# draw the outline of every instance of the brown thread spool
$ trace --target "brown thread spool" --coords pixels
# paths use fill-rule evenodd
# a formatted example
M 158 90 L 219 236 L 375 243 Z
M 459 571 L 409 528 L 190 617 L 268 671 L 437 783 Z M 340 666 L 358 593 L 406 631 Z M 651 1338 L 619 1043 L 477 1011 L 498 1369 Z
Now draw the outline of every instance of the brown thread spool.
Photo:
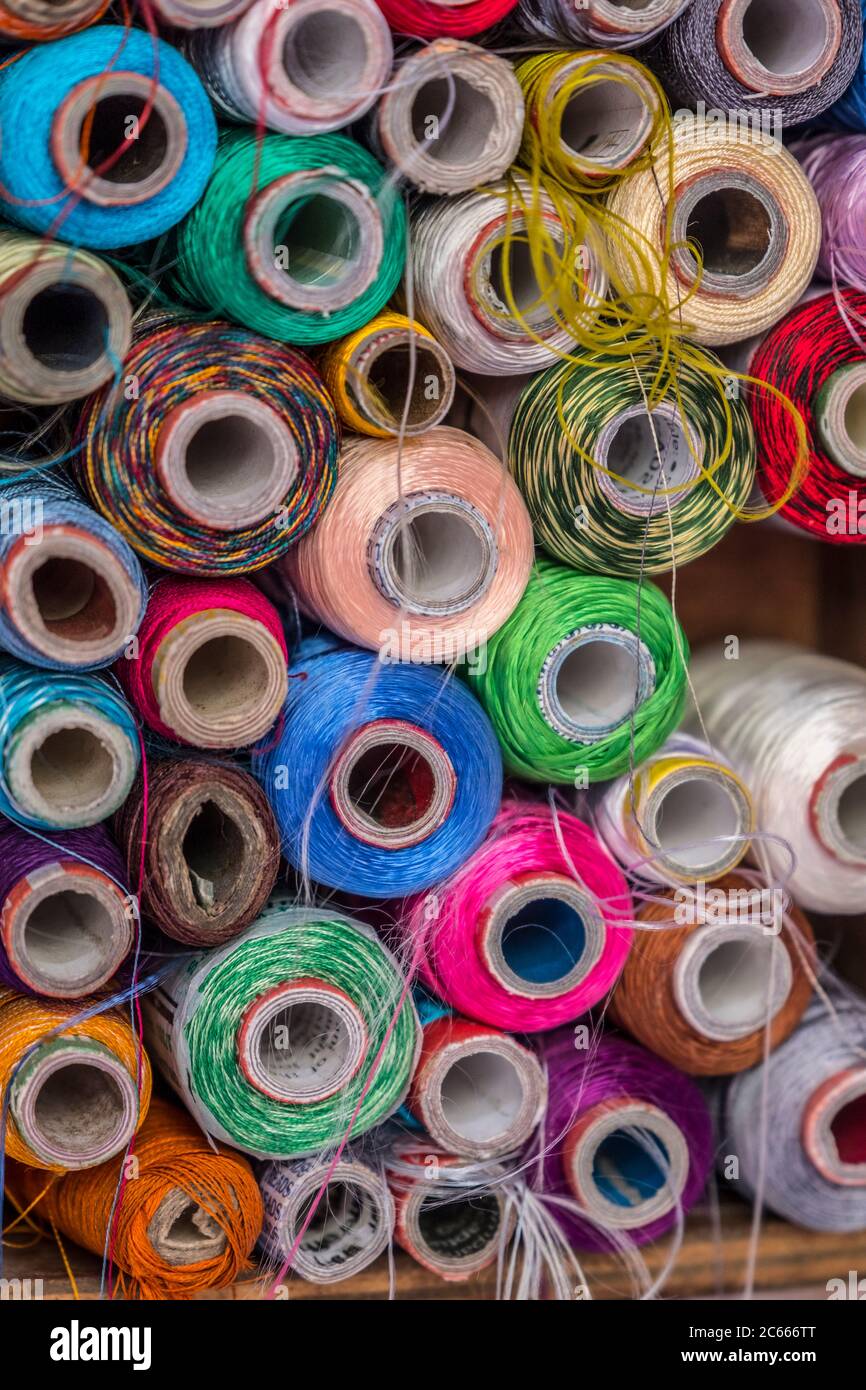
M 274 884 L 279 866 L 279 834 L 269 803 L 254 779 L 239 768 L 203 759 L 188 758 L 157 763 L 149 768 L 149 802 L 142 909 L 168 936 L 192 946 L 214 946 L 232 939 L 259 915 Z M 143 828 L 143 805 L 139 784 L 116 816 L 115 832 L 132 874 L 138 872 Z
M 652 930 L 638 930 L 611 1005 L 611 1017 L 641 1043 L 689 1075 L 729 1075 L 756 1065 L 763 1058 L 768 1001 L 771 1013 L 770 1048 L 775 1048 L 794 1031 L 808 1004 L 812 991 L 811 975 L 815 968 L 815 947 L 812 929 L 804 916 L 793 904 L 786 909 L 780 934 L 768 935 L 761 924 L 741 920 L 722 925 L 706 920 L 674 927 L 677 896 L 670 893 L 663 902 L 648 903 L 636 915 L 641 922 L 663 924 Z M 744 874 L 728 874 L 712 886 L 723 893 L 754 891 L 754 886 Z M 775 989 L 769 996 L 771 970 Z

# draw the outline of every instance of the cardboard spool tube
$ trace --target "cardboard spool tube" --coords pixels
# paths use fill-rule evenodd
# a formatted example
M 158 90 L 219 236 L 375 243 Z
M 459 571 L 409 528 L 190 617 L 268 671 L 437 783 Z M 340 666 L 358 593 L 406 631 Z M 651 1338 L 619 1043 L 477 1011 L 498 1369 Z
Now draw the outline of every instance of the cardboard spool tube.
M 155 1253 L 170 1266 L 185 1266 L 219 1258 L 226 1249 L 227 1240 L 225 1232 L 208 1212 L 200 1206 L 182 1188 L 173 1188 L 162 1198 L 147 1227 L 147 1237 Z
M 3 8 L 20 21 L 31 25 L 52 29 L 60 25 L 64 26 L 63 32 L 71 32 L 73 28 L 85 28 L 91 22 L 99 17 L 104 8 L 104 0 L 3 0 Z
M 787 217 L 774 193 L 758 175 L 742 170 L 719 168 L 695 175 L 688 183 L 677 188 L 672 221 L 672 236 L 676 244 L 670 266 L 684 285 L 694 285 L 698 265 L 685 243 L 690 238 L 700 244 L 703 260 L 700 287 L 703 293 L 740 298 L 761 293 L 778 272 L 788 247 L 789 233 Z
M 803 1146 L 814 1167 L 827 1181 L 844 1186 L 866 1186 L 866 1067 L 856 1067 L 835 1073 L 813 1092 L 804 1108 L 801 1131 Z
M 92 992 L 111 979 L 131 948 L 133 939 L 133 917 L 127 895 L 107 876 L 88 865 L 71 860 L 60 860 L 37 869 L 14 886 L 0 909 L 0 934 L 11 966 L 17 976 L 38 993 L 55 998 L 77 998 Z
M 724 1043 L 747 1037 L 762 1028 L 784 1008 L 794 984 L 791 957 L 780 935 L 766 934 L 752 924 L 709 925 L 687 938 L 677 958 L 673 975 L 674 994 L 681 1013 L 696 1031 L 705 1037 Z
M 396 1226 L 395 1233 L 400 1244 L 418 1263 L 448 1282 L 460 1282 L 495 1262 L 513 1230 L 513 1214 L 509 1220 L 503 1195 L 497 1189 L 476 1193 L 447 1191 L 423 1180 L 406 1188 L 401 1186 L 395 1187 Z
M 330 801 L 339 820 L 352 835 L 363 843 L 396 849 L 423 842 L 445 822 L 453 804 L 457 783 L 455 771 L 447 752 L 431 734 L 405 721 L 382 718 L 365 724 L 349 737 L 333 768 L 330 783 Z
M 576 988 L 596 966 L 606 942 L 606 925 L 596 900 L 572 879 L 556 873 L 529 873 L 515 876 L 496 890 L 478 917 L 478 950 L 491 976 L 511 995 L 527 999 L 557 998 Z
M 866 362 L 855 362 L 840 368 L 831 374 L 815 399 L 814 409 L 817 432 L 827 452 L 838 466 L 855 478 L 866 478 Z
M 360 413 L 379 428 L 394 433 L 400 432 L 405 415 L 405 435 L 419 434 L 442 423 L 451 407 L 455 389 L 455 371 L 447 352 L 434 338 L 412 333 L 408 328 L 388 326 L 369 336 L 353 350 L 345 366 L 346 390 L 355 400 Z M 427 386 L 434 379 L 438 385 L 437 394 L 430 399 Z
M 589 23 L 611 37 L 611 42 L 618 37 L 636 38 L 641 35 L 651 35 L 668 24 L 683 6 L 683 0 L 648 0 L 643 5 L 632 0 L 588 0 L 587 9 Z
M 285 420 L 266 403 L 239 391 L 203 392 L 172 409 L 159 428 L 156 453 L 158 479 L 175 506 L 193 521 L 217 530 L 236 531 L 274 517 L 294 482 L 299 466 L 297 447 Z
M 168 23 L 178 28 L 193 29 L 211 28 L 224 25 L 239 17 L 251 5 L 251 0 L 154 0 L 154 7 L 162 18 Z
M 260 622 L 234 610 L 214 609 L 177 623 L 160 643 L 152 668 L 153 688 L 163 722 L 182 740 L 201 748 L 235 748 L 248 745 L 265 734 L 277 718 L 287 693 L 287 661 L 276 640 Z
M 344 1280 L 368 1267 L 388 1246 L 393 1232 L 395 1217 L 393 1198 L 382 1175 L 366 1163 L 344 1153 L 328 1177 L 326 1187 L 293 1257 L 292 1270 L 309 1282 L 322 1285 Z M 271 1165 L 259 1175 L 266 1209 L 263 1239 L 268 1256 L 278 1259 L 287 1257 L 325 1181 L 329 1163 L 314 1159 L 295 1165 Z
M 135 1081 L 119 1059 L 105 1045 L 89 1039 L 61 1037 L 44 1044 L 25 1063 L 12 1082 L 10 1105 L 19 1131 L 32 1151 L 46 1164 L 67 1169 L 82 1169 L 102 1163 L 125 1149 L 138 1124 L 139 1102 Z
M 287 981 L 255 999 L 244 1013 L 237 1039 L 239 1066 L 248 1083 L 272 1100 L 284 1103 L 307 1104 L 323 1100 L 340 1092 L 356 1076 L 367 1054 L 368 1036 L 365 1020 L 354 1002 L 342 991 L 325 981 L 310 979 Z
M 129 206 L 146 201 L 167 188 L 182 166 L 187 151 L 188 132 L 185 114 L 174 96 L 158 82 L 138 72 L 114 71 L 88 78 L 73 87 L 55 114 L 51 138 L 51 153 L 61 179 L 88 202 L 100 206 Z M 86 121 L 92 164 L 83 165 L 81 152 Z M 128 123 L 131 116 L 141 120 L 136 136 L 114 157 L 128 139 Z M 110 166 L 95 172 L 111 160 Z
M 7 619 L 30 646 L 42 655 L 86 669 L 117 654 L 137 626 L 141 601 L 138 585 L 119 557 L 98 537 L 70 523 L 45 524 L 39 544 L 28 544 L 32 537 L 22 536 L 8 550 L 3 567 L 2 586 Z
M 39 818 L 60 829 L 96 824 L 115 811 L 129 793 L 137 767 L 134 752 L 124 731 L 97 710 L 78 705 L 53 704 L 35 713 L 18 734 L 6 753 L 5 776 L 13 798 L 26 814 Z
M 370 570 L 378 591 L 397 607 L 417 616 L 452 616 L 480 603 L 492 587 L 499 563 L 499 550 L 491 526 L 481 511 L 465 498 L 451 492 L 418 492 L 399 499 L 380 516 L 370 538 Z
M 697 459 L 701 457 L 702 443 L 688 423 L 684 421 L 677 406 L 661 401 L 653 410 L 651 421 L 642 403 L 627 407 L 618 412 L 600 431 L 593 452 L 598 465 L 594 479 L 610 504 L 623 514 L 642 517 L 664 515 L 686 497 L 698 474 Z M 658 476 L 659 455 L 661 459 L 662 477 Z
M 838 54 L 842 37 L 842 16 L 836 0 L 723 0 L 717 18 L 715 31 L 720 57 L 731 74 L 747 89 L 763 95 L 790 95 L 812 89 L 827 75 Z
M 638 69 L 624 64 L 612 53 L 607 62 L 592 65 L 592 80 L 576 86 L 561 110 L 558 133 L 561 154 L 574 162 L 578 169 L 603 176 L 609 171 L 624 168 L 643 151 L 651 135 L 657 104 L 654 89 Z M 563 86 L 569 83 L 585 64 L 586 57 L 578 54 L 571 62 L 563 64 L 548 91 L 548 106 L 555 103 Z
M 640 802 L 637 813 L 640 834 L 653 858 L 651 864 L 691 883 L 697 877 L 717 877 L 734 867 L 746 853 L 753 822 L 752 806 L 748 792 L 736 776 L 723 765 L 695 761 L 678 766 L 660 777 Z M 628 811 L 628 793 L 626 789 L 624 811 Z
M 543 717 L 556 732 L 568 739 L 591 743 L 607 737 L 652 693 L 655 685 L 655 665 L 649 649 L 634 633 L 613 623 L 577 629 L 559 642 L 548 655 L 543 665 L 539 685 L 539 702 Z M 636 654 L 638 668 L 636 697 Z
M 587 1215 L 603 1229 L 630 1230 L 642 1227 L 674 1210 L 687 1181 L 690 1161 L 685 1138 L 673 1119 L 658 1107 L 638 1099 L 624 1097 L 595 1104 L 572 1125 L 563 1144 L 563 1166 L 572 1193 Z M 651 1149 L 659 1144 L 662 1150 L 657 1160 Z
M 836 859 L 855 866 L 866 863 L 866 754 L 850 752 L 841 755 L 824 773 L 813 787 L 809 808 L 811 825 L 817 838 L 826 851 Z
M 378 11 L 355 0 L 298 0 L 280 9 L 268 32 L 271 36 L 264 74 L 266 91 L 273 102 L 297 117 L 337 125 L 347 124 L 356 110 L 367 108 L 372 94 L 387 84 L 392 51 L 386 24 Z

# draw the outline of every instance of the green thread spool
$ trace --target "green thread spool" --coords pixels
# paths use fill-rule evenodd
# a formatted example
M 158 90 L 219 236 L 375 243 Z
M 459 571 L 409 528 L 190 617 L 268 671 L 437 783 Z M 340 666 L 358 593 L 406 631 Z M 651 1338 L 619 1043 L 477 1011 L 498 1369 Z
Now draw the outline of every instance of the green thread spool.
M 374 156 L 346 136 L 329 134 L 299 138 L 232 131 L 221 135 L 214 172 L 200 201 L 177 230 L 177 261 L 173 284 L 185 298 L 275 339 L 311 346 L 336 339 L 367 323 L 387 302 L 399 282 L 405 257 L 406 223 L 402 200 Z
M 157 991 L 143 999 L 149 1050 L 192 1114 L 209 1134 L 254 1157 L 295 1158 L 319 1151 L 341 1139 L 360 1100 L 351 1135 L 356 1138 L 388 1117 L 404 1100 L 418 1054 L 421 1029 L 409 994 L 400 1002 L 406 985 L 396 961 L 370 928 L 336 913 L 315 909 L 298 909 L 274 899 L 255 924 L 225 947 L 189 958 Z
M 686 692 L 687 640 L 664 595 L 654 585 L 579 573 L 545 560 L 538 562 L 518 608 L 486 644 L 486 669 L 466 669 L 467 680 L 483 704 L 499 740 L 507 770 L 524 779 L 581 786 L 614 778 L 656 751 L 681 718 Z
M 714 546 L 743 512 L 753 487 L 756 461 L 754 437 L 746 405 L 738 398 L 727 399 L 721 386 L 725 369 L 714 355 L 692 349 L 687 360 L 680 361 L 668 392 L 657 400 L 658 364 L 654 362 L 639 367 L 601 353 L 578 363 L 560 363 L 533 378 L 522 392 L 512 418 L 509 443 L 510 466 L 530 511 L 537 540 L 556 558 L 583 571 L 629 577 L 662 572 L 691 561 Z

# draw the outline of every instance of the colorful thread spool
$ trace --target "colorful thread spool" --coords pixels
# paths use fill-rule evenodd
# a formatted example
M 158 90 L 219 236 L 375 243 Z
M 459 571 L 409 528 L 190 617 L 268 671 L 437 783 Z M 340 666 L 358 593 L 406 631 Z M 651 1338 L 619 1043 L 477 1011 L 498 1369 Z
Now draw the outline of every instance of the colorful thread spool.
M 362 1149 L 347 1148 L 327 1177 L 327 1185 L 314 1214 L 291 1258 L 291 1270 L 310 1283 L 325 1285 L 351 1278 L 372 1264 L 390 1246 L 395 1222 L 394 1201 L 379 1167 L 364 1157 Z M 294 1163 L 269 1163 L 258 1173 L 264 1205 L 264 1225 L 260 1242 L 264 1260 L 279 1266 L 289 1258 L 304 1220 L 326 1179 L 330 1163 L 326 1159 L 315 1157 Z
M 276 900 L 242 936 L 214 951 L 192 957 L 142 1002 L 151 1054 L 201 1127 L 209 1134 L 257 1157 L 294 1158 L 316 1153 L 342 1139 L 354 1115 L 351 1133 L 356 1138 L 391 1115 L 405 1097 L 417 1055 L 420 1031 L 411 998 L 406 993 L 397 963 L 371 930 L 352 920 L 324 910 L 291 908 Z
M 532 527 L 520 494 L 498 460 L 485 446 L 461 431 L 442 426 L 401 443 L 348 439 L 341 458 L 340 473 L 332 504 L 318 527 L 286 558 L 285 569 L 303 607 L 341 637 L 377 651 L 388 661 L 449 663 L 474 657 L 514 610 L 526 588 L 533 561 Z
M 861 1002 L 833 997 L 831 1011 L 816 999 L 798 1029 L 762 1064 L 733 1078 L 718 1095 L 720 1152 L 737 1154 L 740 1172 L 736 1188 L 751 1196 L 759 1187 L 765 1204 L 773 1211 L 807 1230 L 842 1232 L 861 1230 L 866 1222 L 866 1070 L 862 1061 L 866 1038 L 866 1019 Z
M 505 802 L 486 839 L 454 874 L 431 893 L 408 904 L 402 930 L 413 941 L 424 941 L 419 975 L 429 988 L 466 1016 L 515 1032 L 541 1032 L 582 1015 L 613 988 L 629 951 L 632 905 L 626 882 L 584 823 L 562 811 L 554 818 L 547 806 Z
M 117 815 L 114 828 L 131 875 L 137 870 L 144 851 L 144 881 L 141 901 L 142 911 L 168 936 L 194 948 L 219 945 L 239 934 L 260 914 L 275 883 L 279 866 L 279 835 L 270 806 L 254 779 L 238 767 L 201 758 L 177 758 L 149 764 L 147 818 L 145 827 L 141 786 L 137 786 Z
M 118 532 L 85 504 L 72 488 L 49 476 L 41 475 L 6 483 L 0 496 L 0 647 L 29 664 L 60 671 L 105 666 L 116 660 L 139 628 L 147 601 L 145 581 L 137 557 Z
M 366 323 L 383 308 L 399 281 L 405 256 L 405 216 L 401 200 L 379 164 L 366 150 L 341 134 L 304 137 L 266 136 L 260 140 L 241 131 L 222 135 L 212 178 L 199 202 L 177 233 L 178 260 L 173 279 L 179 291 L 190 300 L 277 340 L 305 346 L 333 341 Z
M 755 477 L 755 445 L 748 412 L 741 399 L 725 400 L 719 388 L 722 364 L 713 354 L 696 352 L 691 360 L 677 364 L 675 397 L 669 393 L 649 410 L 647 404 L 662 363 L 650 361 L 638 368 L 611 355 L 594 354 L 577 363 L 562 363 L 529 380 L 516 403 L 509 438 L 509 463 L 531 513 L 536 538 L 552 556 L 583 571 L 632 577 L 682 566 L 716 545 L 747 505 Z
M 315 522 L 328 501 L 335 480 L 340 428 L 318 372 L 300 352 L 220 322 L 197 323 L 171 315 L 144 319 L 123 368 L 125 378 L 136 383 L 135 395 L 106 390 L 85 406 L 79 428 L 79 477 L 95 505 L 146 559 L 176 572 L 214 575 L 250 573 L 272 562 Z M 123 449 L 124 469 L 116 467 L 118 442 Z
M 426 1147 L 422 1152 L 400 1142 L 388 1162 L 388 1173 L 396 1211 L 395 1237 L 398 1243 L 415 1261 L 447 1282 L 462 1282 L 494 1263 L 505 1251 L 514 1229 L 515 1213 L 497 1181 L 506 1175 L 498 1165 L 488 1165 L 485 1184 L 475 1175 L 465 1159 Z
M 0 662 L 0 811 L 14 821 L 42 829 L 74 829 L 93 825 L 116 812 L 130 791 L 140 761 L 138 730 L 130 708 L 115 687 L 97 676 L 40 672 L 4 656 Z
M 6 0 L 0 11 L 0 34 L 6 39 L 23 41 L 56 39 L 85 28 L 102 16 L 108 7 L 109 0 L 61 0 L 48 6 L 41 5 L 38 0 Z
M 194 71 L 170 45 L 140 30 L 106 24 L 27 52 L 0 74 L 0 123 L 5 134 L 0 155 L 0 188 L 6 217 L 40 234 L 47 231 L 76 245 L 103 248 L 134 245 L 160 235 L 176 224 L 200 198 L 213 166 L 217 130 L 209 101 Z M 130 134 L 130 117 L 137 123 Z
M 526 779 L 585 786 L 614 778 L 655 751 L 678 723 L 684 706 L 688 643 L 664 595 L 650 583 L 640 587 L 631 581 L 584 575 L 540 559 L 536 564 L 523 597 L 507 622 L 488 640 L 485 670 L 466 668 L 468 682 L 483 704 L 499 740 L 507 770 Z
M 9 1157 L 34 1168 L 62 1171 L 94 1167 L 123 1152 L 147 1114 L 150 1099 L 151 1075 L 149 1062 L 122 1011 L 108 1010 L 78 1022 L 78 1005 L 20 997 L 0 988 L 0 1093 L 9 1095 L 4 1147 Z
M 546 1080 L 535 1054 L 508 1034 L 462 1018 L 446 1017 L 430 1020 L 423 1028 L 422 1050 L 412 1081 L 408 1107 L 438 1145 L 458 1155 L 484 1159 L 515 1151 L 525 1144 L 542 1119 L 546 1102 Z
M 485 375 L 515 375 L 546 367 L 574 345 L 574 319 L 590 323 L 607 289 L 600 235 L 587 220 L 583 245 L 574 244 L 574 230 L 564 225 L 555 202 L 541 189 L 533 196 L 523 180 L 512 186 L 494 184 L 451 200 L 440 199 L 421 204 L 412 214 L 410 254 L 415 311 L 445 347 L 457 368 Z M 557 267 L 546 248 L 540 255 L 530 224 L 535 219 L 561 262 Z
M 452 405 L 455 386 L 455 372 L 447 353 L 423 325 L 398 314 L 384 312 L 353 334 L 331 345 L 321 361 L 322 376 L 343 424 L 353 431 L 380 439 L 420 434 L 442 423 Z
M 254 755 L 253 768 L 271 802 L 281 830 L 283 854 L 304 876 L 362 897 L 389 898 L 420 891 L 451 873 L 482 840 L 500 804 L 502 770 L 499 749 L 484 713 L 462 685 L 438 671 L 411 665 L 380 665 L 371 653 L 311 643 L 302 645 L 295 656 L 280 736 Z
M 751 793 L 731 767 L 714 756 L 711 748 L 700 740 L 676 732 L 633 773 L 604 786 L 594 807 L 594 827 L 612 855 L 628 872 L 655 883 L 712 881 L 734 869 L 747 853 L 755 822 Z
M 649 57 L 670 94 L 680 105 L 730 112 L 749 125 L 758 98 L 768 103 L 775 126 L 799 124 L 815 118 L 842 95 L 854 74 L 863 42 L 859 0 L 799 0 L 792 6 L 770 0 L 758 9 L 747 0 L 693 0 L 664 32 Z
M 513 10 L 517 0 L 456 0 L 450 4 L 445 0 L 376 0 L 392 29 L 399 33 L 421 38 L 435 38 L 442 35 L 464 38 L 478 34 L 496 24 Z
M 610 49 L 627 48 L 646 43 L 667 26 L 691 0 L 651 0 L 639 7 L 621 5 L 615 0 L 588 0 L 588 4 L 576 5 L 565 0 L 519 0 L 515 17 L 521 29 L 532 37 L 550 43 L 565 44 L 571 47 L 598 44 Z
M 241 16 L 227 26 L 197 30 L 186 42 L 185 53 L 198 72 L 218 111 L 233 121 L 261 125 L 286 135 L 301 136 L 333 131 L 360 119 L 388 82 L 393 56 L 390 30 L 374 0 L 294 0 L 289 6 L 276 0 L 254 0 Z
M 736 661 L 727 661 L 721 650 L 700 651 L 691 668 L 693 691 L 709 738 L 742 777 L 752 792 L 758 825 L 783 829 L 784 839 L 767 838 L 761 843 L 767 874 L 786 887 L 802 907 L 824 913 L 859 913 L 866 884 L 866 756 L 862 716 L 866 679 L 858 667 L 781 643 L 743 642 Z
M 52 836 L 49 844 L 5 820 L 0 821 L 0 980 L 22 994 L 35 994 L 60 999 L 81 997 L 99 990 L 116 972 L 132 948 L 136 910 L 129 892 L 126 868 L 118 850 L 102 827 Z
M 373 143 L 390 165 L 425 193 L 455 195 L 502 178 L 514 162 L 522 137 L 523 97 L 510 63 L 477 45 L 450 38 L 439 38 L 400 60 L 390 85 L 381 96 L 369 124 Z
M 808 470 L 801 486 L 780 508 L 781 517 L 803 530 L 833 544 L 863 544 L 866 522 L 861 530 L 861 504 L 866 495 L 866 350 L 850 330 L 866 312 L 866 295 L 845 287 L 836 294 L 827 293 L 801 303 L 772 329 L 754 351 L 749 372 L 779 389 L 793 402 L 807 430 Z M 795 422 L 771 392 L 753 388 L 748 396 L 758 449 L 758 486 L 769 504 L 778 503 L 785 495 L 792 453 L 797 447 Z
M 542 1056 L 548 1068 L 550 1099 L 546 1120 L 544 1169 L 545 1189 L 552 1194 L 572 1197 L 583 1213 L 578 1217 L 566 1206 L 554 1208 L 554 1214 L 578 1249 L 615 1250 L 625 1241 L 636 1246 L 648 1243 L 672 1228 L 703 1194 L 713 1159 L 712 1129 L 708 1110 L 697 1085 L 666 1062 L 624 1039 L 605 1037 L 581 1051 L 571 1030 L 563 1029 L 546 1037 Z
M 618 184 L 609 195 L 608 213 L 630 232 L 625 238 L 621 230 L 607 238 L 613 270 L 630 296 L 658 295 L 669 305 L 684 332 L 699 343 L 716 345 L 739 341 L 770 328 L 798 299 L 811 280 L 820 244 L 820 214 L 811 187 L 794 159 L 773 137 L 755 126 L 730 131 L 689 112 L 673 126 L 673 151 L 663 148 L 649 168 Z M 651 253 L 635 260 L 630 247 L 633 243 Z M 669 255 L 665 250 L 667 235 L 673 244 Z M 701 254 L 700 265 L 692 248 L 696 244 Z
M 860 226 L 855 209 L 861 205 L 866 187 L 866 135 L 840 136 L 836 131 L 832 136 L 820 135 L 792 144 L 792 151 L 798 159 L 816 194 L 822 217 L 822 238 L 816 273 L 822 279 L 835 283 L 839 280 L 859 291 L 866 291 L 866 256 L 860 242 Z
M 117 663 L 117 675 L 146 724 L 163 737 L 202 748 L 236 749 L 260 739 L 274 723 L 287 693 L 287 648 L 279 617 L 273 605 L 246 580 L 203 581 L 167 578 L 155 584 L 138 638 L 136 658 Z
M 73 250 L 15 232 L 0 232 L 0 300 L 3 310 L 0 326 L 0 392 L 9 399 L 38 405 L 62 403 L 84 396 L 113 377 L 130 344 L 131 310 L 126 293 L 114 270 L 86 252 Z
M 156 1097 L 136 1137 L 134 1156 L 79 1173 L 67 1173 L 45 1188 L 44 1179 L 17 1166 L 11 1170 L 8 1193 L 23 1209 L 34 1202 L 33 1217 L 50 1223 L 77 1244 L 102 1257 L 111 1230 L 111 1258 L 123 1274 L 119 1285 L 127 1298 L 185 1300 L 204 1290 L 228 1287 L 250 1264 L 249 1258 L 262 1224 L 262 1201 L 249 1163 L 237 1153 L 206 1141 L 192 1120 L 180 1109 Z M 133 1180 L 127 1181 L 117 1202 L 118 1185 L 133 1163 Z
M 645 904 L 637 914 L 646 929 L 638 931 L 611 1004 L 611 1018 L 642 1044 L 690 1075 L 727 1075 L 760 1064 L 768 1041 L 770 1050 L 782 1043 L 797 1027 L 809 1003 L 817 965 L 813 933 L 807 919 L 791 904 L 783 914 L 772 890 L 762 890 L 754 874 L 735 873 L 717 880 L 715 897 L 697 889 L 664 895 L 664 900 Z M 779 921 L 773 923 L 774 909 L 778 907 Z

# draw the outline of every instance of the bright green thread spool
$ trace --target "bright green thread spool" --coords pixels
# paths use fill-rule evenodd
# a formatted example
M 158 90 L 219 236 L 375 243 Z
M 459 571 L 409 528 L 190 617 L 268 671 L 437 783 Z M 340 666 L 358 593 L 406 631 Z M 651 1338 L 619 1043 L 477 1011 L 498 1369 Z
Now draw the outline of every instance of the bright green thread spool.
M 404 982 L 396 961 L 369 928 L 339 914 L 317 909 L 295 909 L 274 900 L 250 930 L 218 950 L 195 956 L 144 1002 L 149 1049 L 205 1131 L 255 1157 L 292 1158 L 320 1151 L 342 1139 L 365 1085 L 370 1081 L 351 1132 L 355 1138 L 385 1119 L 403 1102 L 420 1044 L 420 1029 L 410 996 L 399 1005 Z
M 466 670 L 467 679 L 484 706 L 501 745 L 508 771 L 529 780 L 579 786 L 611 779 L 642 761 L 658 748 L 680 720 L 685 699 L 688 644 L 665 596 L 653 585 L 578 573 L 547 561 L 539 561 L 516 611 L 487 642 L 485 670 Z
M 200 201 L 178 229 L 175 287 L 188 299 L 274 339 L 313 346 L 336 339 L 367 323 L 381 309 L 398 285 L 405 257 L 405 212 L 401 198 L 372 154 L 344 135 L 329 134 L 298 138 L 233 131 L 221 135 L 213 175 Z
M 721 363 L 709 353 L 692 354 L 693 360 L 679 363 L 673 388 L 647 412 L 657 376 L 653 366 L 636 367 L 601 354 L 580 363 L 560 363 L 532 379 L 521 394 L 511 422 L 509 456 L 511 469 L 530 511 L 537 540 L 557 559 L 584 571 L 630 577 L 666 571 L 696 558 L 714 546 L 743 511 L 755 481 L 755 442 L 748 412 L 741 399 L 725 399 L 720 390 Z

